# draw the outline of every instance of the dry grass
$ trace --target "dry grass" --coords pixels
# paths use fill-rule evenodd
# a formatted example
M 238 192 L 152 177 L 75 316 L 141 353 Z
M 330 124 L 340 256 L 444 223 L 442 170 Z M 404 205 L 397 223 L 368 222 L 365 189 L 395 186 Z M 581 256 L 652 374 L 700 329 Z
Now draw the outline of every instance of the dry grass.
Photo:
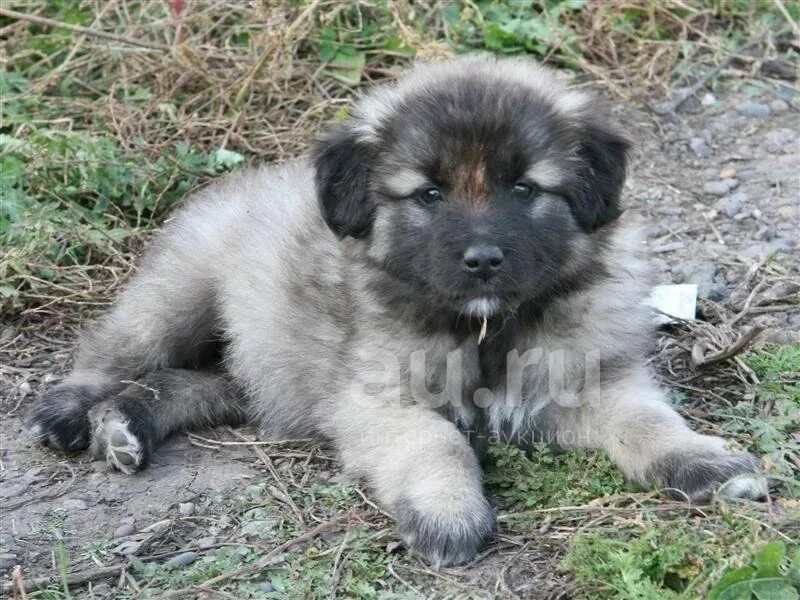
M 174 153 L 179 146 L 205 155 L 227 149 L 243 155 L 249 162 L 282 160 L 304 152 L 324 122 L 345 115 L 353 97 L 353 82 L 361 86 L 390 77 L 414 55 L 440 58 L 462 50 L 487 48 L 506 53 L 525 50 L 525 38 L 513 28 L 533 14 L 548 34 L 535 49 L 541 60 L 574 67 L 628 99 L 664 96 L 676 77 L 685 81 L 724 64 L 756 71 L 791 43 L 784 14 L 757 3 L 707 3 L 672 0 L 661 4 L 640 0 L 589 3 L 574 11 L 567 4 L 546 10 L 544 1 L 535 3 L 536 11 L 522 14 L 513 4 L 479 12 L 471 2 L 456 4 L 440 1 L 342 2 L 337 0 L 228 2 L 160 0 L 83 0 L 79 2 L 5 2 L 1 10 L 2 58 L 9 77 L 23 77 L 24 87 L 5 86 L 5 129 L 12 138 L 25 142 L 41 132 L 109 137 L 122 155 L 141 165 L 143 193 L 154 197 L 146 210 L 132 210 L 123 202 L 112 199 L 102 224 L 87 223 L 89 232 L 67 233 L 62 223 L 49 227 L 47 219 L 15 225 L 27 231 L 7 244 L 12 250 L 0 259 L 0 284 L 6 288 L 3 312 L 31 311 L 51 313 L 65 307 L 92 306 L 96 297 L 110 294 L 129 272 L 142 235 L 154 227 L 176 200 L 167 191 L 204 184 L 211 174 Z M 76 200 L 59 196 L 56 182 L 27 192 L 34 204 L 55 198 L 61 210 L 96 209 L 102 200 L 88 179 L 86 197 Z M 75 153 L 59 157 L 45 146 L 24 168 L 35 177 L 62 161 L 65 176 L 83 159 Z M 96 240 L 110 227 L 128 228 L 123 240 Z M 332 55 L 340 51 L 357 57 L 355 72 Z M 77 248 L 78 258 L 52 250 L 66 236 L 64 247 Z M 756 37 L 746 44 L 738 40 L 749 27 Z M 509 32 L 498 41 L 491 36 L 491 27 Z M 173 169 L 153 165 L 166 159 Z M 6 142 L 2 155 L 14 149 Z

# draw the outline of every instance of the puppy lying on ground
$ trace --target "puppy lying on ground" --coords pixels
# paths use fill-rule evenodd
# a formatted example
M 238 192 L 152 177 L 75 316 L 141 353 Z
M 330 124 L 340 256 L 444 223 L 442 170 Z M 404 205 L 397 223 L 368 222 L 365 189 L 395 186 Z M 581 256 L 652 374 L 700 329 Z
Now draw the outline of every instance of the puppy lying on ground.
M 146 466 L 155 445 L 173 431 L 254 419 L 270 437 L 319 437 L 334 445 L 345 468 L 364 479 L 379 501 L 394 513 L 400 535 L 412 549 L 439 566 L 470 561 L 492 535 L 495 516 L 483 493 L 480 460 L 487 440 L 497 439 L 527 446 L 542 439 L 562 448 L 602 448 L 631 479 L 700 501 L 721 488 L 730 495 L 757 497 L 767 492 L 752 455 L 728 450 L 723 439 L 695 434 L 669 405 L 643 364 L 651 338 L 649 314 L 641 304 L 649 289 L 647 265 L 636 254 L 636 238 L 620 218 L 619 198 L 625 175 L 628 144 L 608 123 L 608 114 L 582 93 L 567 90 L 549 71 L 524 61 L 471 58 L 448 64 L 419 64 L 393 85 L 379 87 L 360 101 L 353 116 L 319 143 L 310 158 L 238 173 L 200 192 L 163 231 L 111 312 L 83 336 L 72 373 L 38 402 L 31 416 L 32 431 L 44 442 L 70 452 L 90 448 L 122 472 L 132 473 Z

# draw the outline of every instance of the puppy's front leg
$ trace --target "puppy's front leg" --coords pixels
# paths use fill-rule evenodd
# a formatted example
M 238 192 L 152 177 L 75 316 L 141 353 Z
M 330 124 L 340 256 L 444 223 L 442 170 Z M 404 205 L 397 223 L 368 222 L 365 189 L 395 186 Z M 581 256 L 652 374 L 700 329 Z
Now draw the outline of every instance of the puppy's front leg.
M 759 461 L 750 453 L 730 449 L 723 438 L 698 434 L 690 429 L 686 423 L 666 401 L 665 395 L 644 369 L 637 369 L 611 382 L 586 389 L 581 394 L 579 407 L 568 407 L 552 404 L 543 415 L 549 435 L 556 438 L 562 447 L 591 447 L 604 449 L 628 477 L 640 483 L 668 488 L 674 496 L 699 501 L 708 500 L 715 492 L 732 497 L 761 498 L 767 494 L 766 480 L 757 475 Z
M 491 537 L 495 527 L 494 514 L 482 491 L 482 474 L 477 459 L 467 441 L 454 425 L 427 407 L 409 403 L 401 404 L 383 397 L 352 396 L 335 403 L 325 421 L 326 432 L 336 445 L 345 467 L 367 481 L 378 500 L 392 512 L 396 520 L 399 535 L 412 550 L 437 567 L 463 563 L 472 559 Z

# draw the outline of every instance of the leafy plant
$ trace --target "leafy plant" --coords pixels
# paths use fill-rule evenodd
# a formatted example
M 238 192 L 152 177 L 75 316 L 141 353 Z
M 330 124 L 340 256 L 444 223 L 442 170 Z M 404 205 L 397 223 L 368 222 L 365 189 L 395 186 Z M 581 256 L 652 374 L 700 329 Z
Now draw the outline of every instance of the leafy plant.
M 601 531 L 578 534 L 573 541 L 567 556 L 562 566 L 571 572 L 583 586 L 586 597 L 597 598 L 617 598 L 621 600 L 659 600 L 679 597 L 690 581 L 705 569 L 705 564 L 697 553 L 698 541 L 686 526 L 673 527 L 662 524 L 648 526 L 646 531 Z
M 794 459 L 800 452 L 800 442 L 793 436 L 800 426 L 800 346 L 773 346 L 754 350 L 743 357 L 744 361 L 754 372 L 761 382 L 756 388 L 753 402 L 742 402 L 717 414 L 726 420 L 725 426 L 729 431 L 746 434 L 753 440 L 752 449 L 758 453 L 766 456 L 771 471 L 770 475 L 785 482 L 783 495 L 798 498 L 800 494 L 800 471 Z
M 506 445 L 490 446 L 485 478 L 487 483 L 507 506 L 544 508 L 575 505 L 608 495 L 638 489 L 635 485 L 626 482 L 622 474 L 604 453 L 577 451 L 557 454 L 545 444 L 535 444 L 527 458 L 520 448 Z
M 775 541 L 764 545 L 749 565 L 736 569 L 729 569 L 709 592 L 708 600 L 797 600 L 800 596 L 800 548 L 796 548 L 791 561 L 787 556 L 786 543 L 779 541 Z

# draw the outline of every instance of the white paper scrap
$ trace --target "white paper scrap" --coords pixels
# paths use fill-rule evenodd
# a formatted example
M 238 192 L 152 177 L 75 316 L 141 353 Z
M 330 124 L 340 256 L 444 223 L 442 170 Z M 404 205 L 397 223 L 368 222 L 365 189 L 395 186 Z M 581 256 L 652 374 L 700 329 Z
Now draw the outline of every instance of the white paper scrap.
M 697 284 L 671 284 L 655 286 L 651 293 L 644 303 L 657 311 L 655 318 L 657 324 L 661 325 L 675 322 L 670 317 L 685 320 L 694 320 L 696 315 L 697 295 Z

